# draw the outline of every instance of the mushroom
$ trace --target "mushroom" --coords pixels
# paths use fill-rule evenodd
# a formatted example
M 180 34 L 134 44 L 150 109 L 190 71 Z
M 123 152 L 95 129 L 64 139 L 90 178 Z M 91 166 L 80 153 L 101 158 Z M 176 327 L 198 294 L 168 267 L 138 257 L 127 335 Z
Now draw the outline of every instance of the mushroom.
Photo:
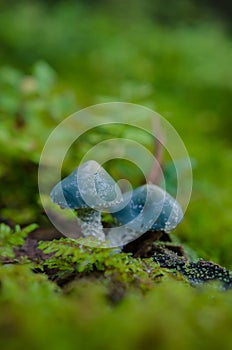
M 105 241 L 105 236 L 101 220 L 101 211 L 106 211 L 118 204 L 122 201 L 122 197 L 121 190 L 113 179 L 96 161 L 90 160 L 77 167 L 71 174 L 59 182 L 52 190 L 50 194 L 51 200 L 62 208 L 76 209 L 78 215 L 77 219 L 80 225 L 83 236 L 92 236 L 97 237 L 100 241 Z
M 147 231 L 163 231 L 167 233 L 171 231 L 179 224 L 183 217 L 183 212 L 178 202 L 169 194 L 158 186 L 152 184 L 148 184 L 138 188 L 133 191 L 128 192 L 123 195 L 123 202 L 113 208 L 112 216 L 116 219 L 116 222 L 123 226 L 112 228 L 108 233 L 107 238 L 112 246 L 122 246 L 137 238 Z

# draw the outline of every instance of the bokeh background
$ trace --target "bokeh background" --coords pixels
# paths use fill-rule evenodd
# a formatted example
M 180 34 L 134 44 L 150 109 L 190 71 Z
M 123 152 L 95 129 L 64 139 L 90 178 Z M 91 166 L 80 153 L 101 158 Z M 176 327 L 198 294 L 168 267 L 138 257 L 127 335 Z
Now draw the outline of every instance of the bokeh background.
M 232 239 L 232 204 L 231 200 L 232 186 L 232 151 L 231 147 L 232 119 L 231 112 L 232 102 L 232 29 L 231 25 L 232 7 L 230 1 L 198 0 L 141 1 L 104 0 L 98 1 L 40 1 L 36 0 L 26 1 L 0 0 L 0 212 L 1 220 L 22 225 L 37 222 L 43 227 L 48 225 L 40 204 L 37 183 L 37 170 L 41 151 L 49 134 L 58 123 L 73 112 L 90 105 L 103 102 L 120 101 L 137 103 L 154 109 L 166 118 L 175 127 L 185 143 L 192 160 L 194 175 L 192 199 L 184 220 L 176 231 L 176 237 L 200 257 L 212 260 L 232 269 L 231 249 Z M 99 131 L 97 135 L 86 135 L 78 146 L 82 153 L 98 141 Z M 171 175 L 164 161 L 167 176 Z M 71 166 L 67 162 L 67 172 Z

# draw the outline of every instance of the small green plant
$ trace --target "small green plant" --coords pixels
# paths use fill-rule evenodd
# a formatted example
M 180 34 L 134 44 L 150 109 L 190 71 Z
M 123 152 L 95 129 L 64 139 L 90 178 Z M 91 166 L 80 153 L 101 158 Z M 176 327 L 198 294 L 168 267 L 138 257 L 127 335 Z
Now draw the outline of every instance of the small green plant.
M 16 225 L 14 230 L 12 229 L 7 225 L 3 223 L 1 224 L 0 225 L 0 262 L 2 258 L 13 258 L 15 257 L 14 248 L 21 246 L 24 244 L 25 239 L 29 233 L 33 231 L 37 228 L 37 224 L 32 224 L 24 228 L 22 228 L 18 225 Z
M 142 290 L 157 281 L 166 274 L 152 259 L 135 259 L 128 253 L 121 253 L 118 248 L 105 248 L 99 245 L 99 241 L 96 240 L 96 246 L 93 247 L 94 238 L 75 240 L 65 238 L 48 242 L 40 242 L 39 247 L 46 254 L 50 254 L 49 258 L 44 261 L 40 267 L 53 270 L 58 279 L 65 273 L 73 273 L 86 275 L 94 272 L 98 272 L 102 274 L 104 278 L 112 279 L 124 283 L 126 287 L 136 284 Z M 87 241 L 91 246 L 83 245 L 83 241 L 87 245 Z

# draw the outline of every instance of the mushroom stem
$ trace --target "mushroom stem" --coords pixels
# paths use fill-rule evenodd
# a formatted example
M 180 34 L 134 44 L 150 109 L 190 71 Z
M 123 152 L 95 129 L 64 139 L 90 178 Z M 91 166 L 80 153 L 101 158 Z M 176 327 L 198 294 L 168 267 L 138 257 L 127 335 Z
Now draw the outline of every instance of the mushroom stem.
M 91 208 L 85 208 L 81 209 L 78 209 L 78 218 L 77 218 L 81 228 L 81 231 L 84 237 L 93 236 L 97 238 L 102 241 L 105 241 L 105 235 L 103 231 L 103 227 L 101 221 L 101 212 L 95 210 Z
M 141 235 L 133 229 L 130 228 L 125 225 L 121 227 L 114 227 L 108 231 L 106 238 L 110 243 L 111 248 L 112 247 L 117 246 L 122 246 L 134 240 Z

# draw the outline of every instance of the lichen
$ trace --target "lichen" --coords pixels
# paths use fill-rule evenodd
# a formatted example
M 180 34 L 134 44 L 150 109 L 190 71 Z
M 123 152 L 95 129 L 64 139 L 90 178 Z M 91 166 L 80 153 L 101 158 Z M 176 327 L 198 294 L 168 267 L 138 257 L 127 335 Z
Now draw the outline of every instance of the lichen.
M 187 278 L 192 285 L 196 286 L 196 285 L 214 281 L 220 282 L 223 289 L 227 289 L 232 287 L 232 272 L 212 262 L 200 259 L 197 261 L 190 261 L 184 257 L 180 257 L 175 253 L 167 249 L 158 247 L 160 248 L 153 251 L 153 257 L 154 261 L 158 263 L 161 267 L 169 269 L 174 272 L 178 272 Z

